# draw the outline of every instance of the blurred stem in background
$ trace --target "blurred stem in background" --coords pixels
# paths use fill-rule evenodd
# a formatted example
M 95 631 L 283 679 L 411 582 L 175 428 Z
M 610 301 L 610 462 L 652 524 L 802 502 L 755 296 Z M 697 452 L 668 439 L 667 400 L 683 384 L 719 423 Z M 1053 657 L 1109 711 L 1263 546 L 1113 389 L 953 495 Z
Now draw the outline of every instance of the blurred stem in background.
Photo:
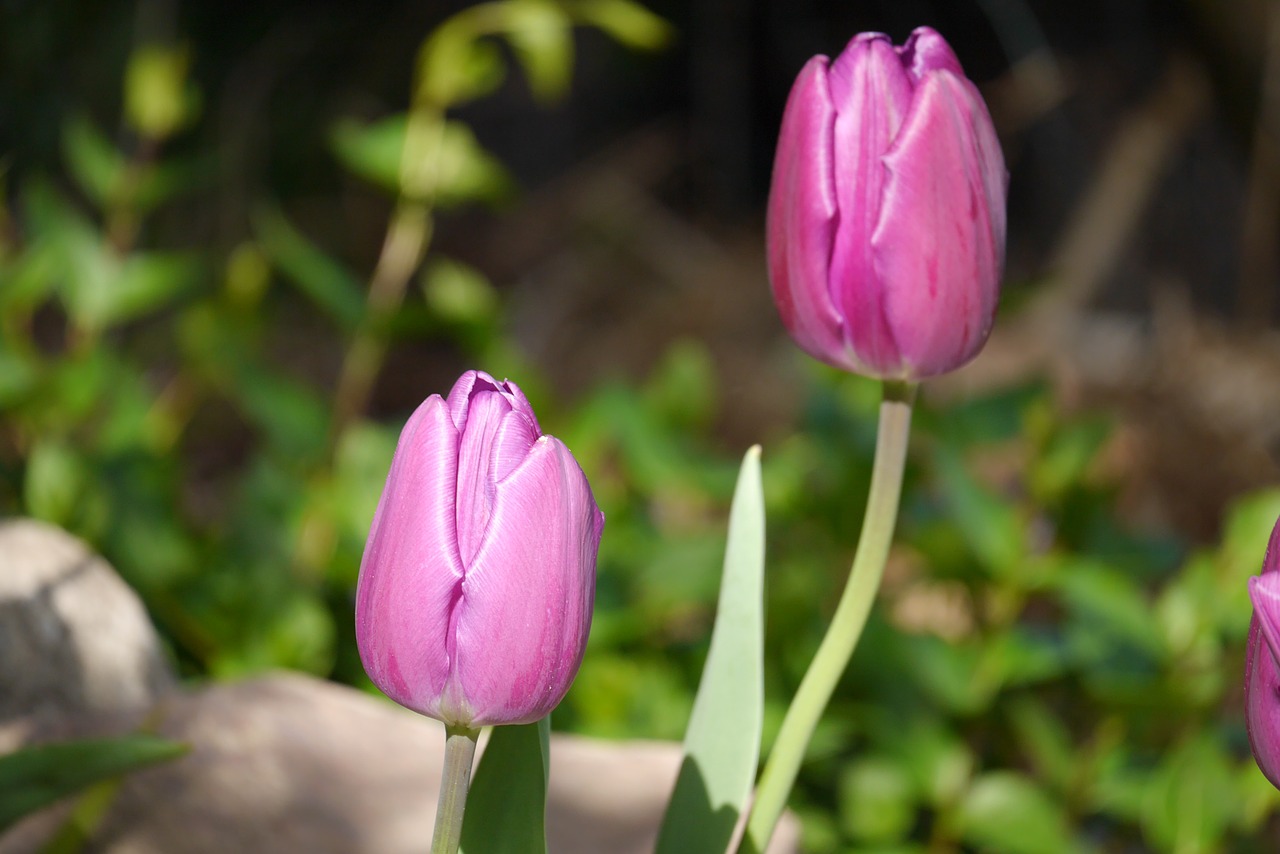
M 911 419 L 917 383 L 884 382 L 871 483 L 862 528 L 849 578 L 829 627 L 786 714 L 763 771 L 749 818 L 742 851 L 758 854 L 764 852 L 793 787 L 810 740 L 856 648 L 879 588 L 894 532 L 902 486 Z

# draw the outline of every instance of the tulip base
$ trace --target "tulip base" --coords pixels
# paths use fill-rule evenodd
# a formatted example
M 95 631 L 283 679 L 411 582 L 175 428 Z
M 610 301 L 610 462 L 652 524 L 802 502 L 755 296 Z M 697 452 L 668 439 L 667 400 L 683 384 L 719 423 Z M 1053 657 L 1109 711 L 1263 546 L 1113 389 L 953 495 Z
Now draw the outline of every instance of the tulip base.
M 458 726 L 446 726 L 446 745 L 439 798 L 430 854 L 456 854 L 459 848 L 464 814 L 479 730 Z
M 873 470 L 862 530 L 847 583 L 829 627 L 786 714 L 760 778 L 741 851 L 756 854 L 764 851 L 790 794 L 809 741 L 855 649 L 880 586 L 897 517 L 916 383 L 885 381 Z

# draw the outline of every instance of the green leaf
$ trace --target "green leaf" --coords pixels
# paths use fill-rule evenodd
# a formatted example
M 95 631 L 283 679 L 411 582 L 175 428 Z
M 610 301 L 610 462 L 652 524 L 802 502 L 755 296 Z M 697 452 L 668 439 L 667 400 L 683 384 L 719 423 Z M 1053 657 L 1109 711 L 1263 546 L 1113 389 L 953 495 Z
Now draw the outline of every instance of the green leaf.
M 460 851 L 464 854 L 546 854 L 545 809 L 550 760 L 549 755 L 550 716 L 531 724 L 494 727 L 471 784 L 462 832 Z
M 670 41 L 673 31 L 671 26 L 663 19 L 642 6 L 629 0 L 584 0 L 572 6 L 575 17 L 583 23 L 595 26 L 626 47 L 642 50 L 655 50 L 664 46 Z
M 492 92 L 504 80 L 505 68 L 501 53 L 493 43 L 483 38 L 477 18 L 493 8 L 491 4 L 483 4 L 455 15 L 436 28 L 424 44 L 420 54 L 414 100 L 419 102 L 425 101 L 441 111 Z
M 760 447 L 750 449 L 743 460 L 731 510 L 719 605 L 706 662 L 685 737 L 684 758 L 659 836 L 657 853 L 724 851 L 747 801 L 757 770 L 763 714 L 763 592 L 765 525 L 760 468 Z
M 330 131 L 330 145 L 335 155 L 348 170 L 378 186 L 397 194 L 400 189 L 400 171 L 407 119 L 404 114 L 398 114 L 367 124 L 348 118 L 339 120 Z
M 1141 587 L 1116 567 L 1082 558 L 1063 567 L 1053 584 L 1074 616 L 1079 635 L 1095 645 L 1107 639 L 1123 641 L 1159 659 L 1165 657 L 1164 634 L 1157 618 Z M 1107 650 L 1114 655 L 1114 644 Z
M 40 367 L 34 358 L 24 353 L 11 352 L 4 348 L 4 343 L 0 340 L 0 409 L 16 404 L 39 386 Z
M 365 314 L 364 285 L 348 270 L 313 244 L 287 220 L 279 210 L 273 207 L 262 207 L 253 219 L 261 248 L 267 256 L 302 293 L 340 324 L 348 332 L 354 330 Z
M 882 844 L 899 842 L 905 839 L 914 825 L 916 818 L 916 802 L 914 786 L 910 777 L 899 764 L 884 758 L 868 757 L 856 761 L 844 770 L 839 781 L 839 814 L 845 830 L 861 843 Z
M 1025 556 L 1025 528 L 1015 506 L 994 493 L 976 480 L 967 470 L 959 453 L 954 449 L 943 445 L 938 448 L 935 458 L 941 487 L 951 513 L 975 556 L 994 577 L 1018 580 L 1020 567 Z
M 1024 753 L 1029 757 L 1038 776 L 1049 781 L 1058 789 L 1065 789 L 1069 786 L 1078 757 L 1069 732 L 1058 716 L 1039 698 L 1028 696 L 1011 702 L 1009 709 L 1009 714 L 1014 733 Z
M 469 201 L 492 201 L 502 198 L 509 192 L 512 182 L 502 164 L 479 144 L 469 127 L 463 122 L 422 119 L 414 139 L 413 149 L 404 155 L 408 125 L 408 116 L 398 114 L 364 126 L 350 119 L 339 122 L 331 132 L 331 143 L 338 158 L 354 173 L 393 194 L 432 199 L 441 206 Z M 406 162 L 413 168 L 406 171 L 403 167 Z
M 448 323 L 462 324 L 491 322 L 498 312 L 499 302 L 497 294 L 489 280 L 478 270 L 454 259 L 436 258 L 425 270 L 422 279 L 423 294 L 433 315 Z
M 1225 747 L 1213 733 L 1201 732 L 1166 755 L 1146 792 L 1142 822 L 1147 837 L 1161 850 L 1209 853 L 1222 850 L 1223 837 L 1228 827 L 1234 823 L 1245 804 L 1235 786 Z
M 127 166 L 122 155 L 86 116 L 78 115 L 68 121 L 62 132 L 63 153 L 69 170 L 79 186 L 91 200 L 101 207 L 108 205 L 120 193 Z
M 45 437 L 36 444 L 29 456 L 24 484 L 24 500 L 26 511 L 36 518 L 65 527 L 71 523 L 85 487 L 87 475 L 84 462 L 70 447 L 56 439 Z
M 506 5 L 508 20 L 507 36 L 526 73 L 533 94 L 538 100 L 547 101 L 563 96 L 570 82 L 573 60 L 573 47 L 570 28 L 571 22 L 559 4 L 546 0 L 511 0 Z
M 28 747 L 0 757 L 0 833 L 22 817 L 96 783 L 148 766 L 175 759 L 188 751 L 187 745 L 149 735 L 133 735 L 121 738 L 89 740 L 57 743 Z
M 143 136 L 155 139 L 164 139 L 182 128 L 198 114 L 199 94 L 187 81 L 190 64 L 190 52 L 185 46 L 152 44 L 139 47 L 130 57 L 126 68 L 124 110 L 129 124 Z
M 963 838 L 977 849 L 995 854 L 1064 854 L 1075 851 L 1065 810 L 1025 776 L 1013 772 L 999 771 L 984 775 L 974 782 L 960 808 Z

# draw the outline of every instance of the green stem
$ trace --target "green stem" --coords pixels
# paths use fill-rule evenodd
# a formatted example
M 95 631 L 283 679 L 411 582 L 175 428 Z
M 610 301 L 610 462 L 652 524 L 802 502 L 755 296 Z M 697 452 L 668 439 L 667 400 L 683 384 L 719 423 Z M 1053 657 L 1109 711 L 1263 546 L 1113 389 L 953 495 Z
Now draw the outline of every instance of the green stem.
M 863 525 L 847 585 L 839 602 L 831 624 L 812 661 L 787 712 L 761 775 L 741 850 L 750 854 L 764 852 L 792 789 L 810 739 L 856 647 L 880 585 L 896 521 L 916 383 L 885 382 L 880 412 L 877 445 Z
M 456 726 L 446 726 L 446 744 L 441 785 L 431 848 L 431 854 L 454 854 L 458 851 L 474 756 L 479 730 Z

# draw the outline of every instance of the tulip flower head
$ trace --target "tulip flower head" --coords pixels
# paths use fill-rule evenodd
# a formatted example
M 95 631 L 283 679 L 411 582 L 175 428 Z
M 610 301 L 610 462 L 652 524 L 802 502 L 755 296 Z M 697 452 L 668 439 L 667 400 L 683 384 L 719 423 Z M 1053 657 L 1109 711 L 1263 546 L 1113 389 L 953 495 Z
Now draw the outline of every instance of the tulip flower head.
M 405 706 L 454 726 L 531 723 L 548 714 L 564 697 L 581 663 L 591 622 L 597 554 L 604 520 L 583 472 L 563 442 L 543 434 L 528 402 L 516 384 L 473 371 L 461 376 L 446 400 L 434 394 L 416 409 L 402 431 L 366 545 L 357 586 L 356 635 L 364 670 L 385 694 Z
M 945 40 L 930 28 L 919 28 L 900 47 L 878 32 L 857 35 L 834 61 L 819 55 L 805 65 L 792 89 L 782 122 L 768 208 L 768 260 L 774 297 L 785 326 L 804 351 L 836 367 L 882 379 L 914 381 L 953 370 L 977 355 L 989 335 L 996 307 L 1005 249 L 1007 171 L 986 105 Z
M 1280 521 L 1270 537 L 1261 575 L 1249 579 L 1249 593 L 1254 612 L 1250 628 L 1246 658 L 1245 697 L 1246 721 L 1251 748 L 1258 766 L 1273 785 L 1280 789 L 1280 637 L 1280 564 Z

